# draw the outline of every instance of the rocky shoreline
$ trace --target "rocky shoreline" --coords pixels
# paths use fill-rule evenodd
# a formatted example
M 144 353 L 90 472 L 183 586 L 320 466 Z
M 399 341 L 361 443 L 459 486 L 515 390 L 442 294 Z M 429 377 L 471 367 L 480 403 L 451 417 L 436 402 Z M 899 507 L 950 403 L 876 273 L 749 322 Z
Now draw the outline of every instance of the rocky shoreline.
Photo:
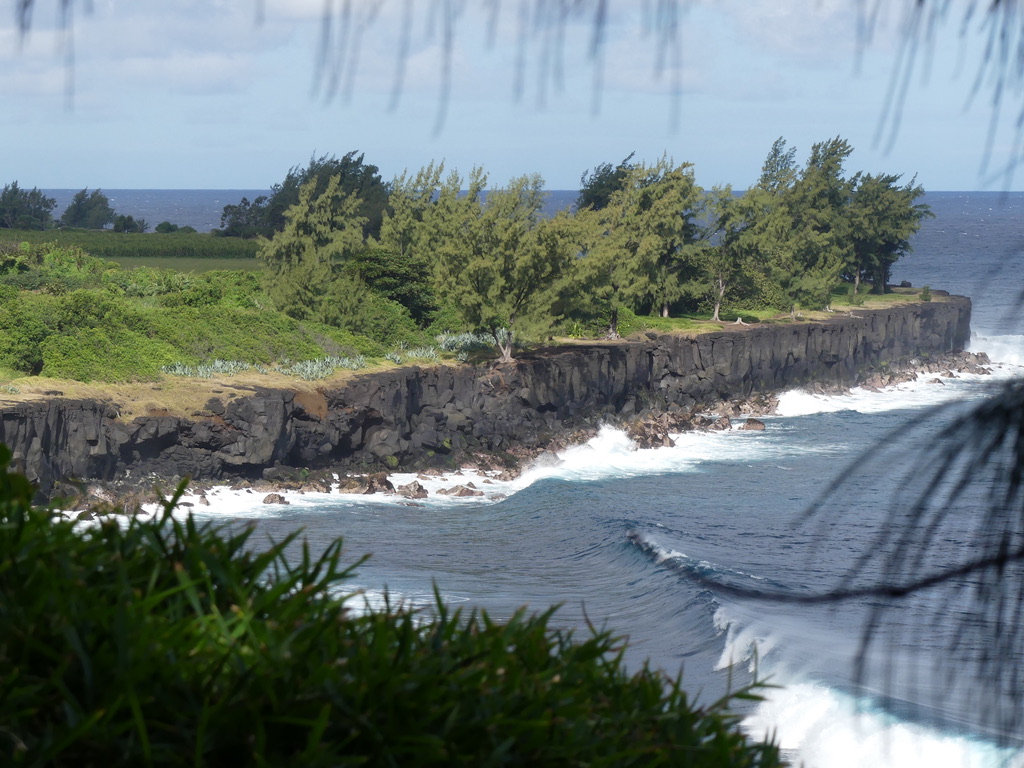
M 40 497 L 82 497 L 82 503 L 123 501 L 130 507 L 149 497 L 156 483 L 167 492 L 188 476 L 196 488 L 212 485 L 247 486 L 256 492 L 336 487 L 336 478 L 385 476 L 395 472 L 452 472 L 465 465 L 496 472 L 515 471 L 543 454 L 587 441 L 605 423 L 625 429 L 639 446 L 668 445 L 672 434 L 694 429 L 725 428 L 727 419 L 771 413 L 773 392 L 808 386 L 833 393 L 861 383 L 880 387 L 899 375 L 979 364 L 970 360 L 940 362 L 941 355 L 963 349 L 969 337 L 970 300 L 962 297 L 937 296 L 938 300 L 856 312 L 822 321 L 729 328 L 693 337 L 655 333 L 623 342 L 597 342 L 535 350 L 508 364 L 403 367 L 364 375 L 313 392 L 255 388 L 248 394 L 214 392 L 204 408 L 187 417 L 156 414 L 120 421 L 115 403 L 59 398 L 0 406 L 0 441 L 11 447 L 16 466 L 38 485 Z
M 409 506 L 432 495 L 422 483 L 442 477 L 450 483 L 432 493 L 456 498 L 485 497 L 494 502 L 504 495 L 484 492 L 479 483 L 515 481 L 523 470 L 538 462 L 552 464 L 559 461 L 557 454 L 596 437 L 599 427 L 587 427 L 557 436 L 549 442 L 518 453 L 516 463 L 509 467 L 506 455 L 498 462 L 492 454 L 467 454 L 463 465 L 451 472 L 437 467 L 421 470 L 411 482 L 396 485 L 387 471 L 345 474 L 326 469 L 291 478 L 240 480 L 226 485 L 213 479 L 191 482 L 185 507 L 210 506 L 209 491 L 222 487 L 233 492 L 254 494 L 263 504 L 289 504 L 285 494 L 298 493 L 376 495 L 399 497 Z M 774 392 L 720 403 L 706 411 L 685 410 L 643 411 L 619 425 L 638 450 L 675 446 L 673 436 L 684 433 L 767 429 L 760 417 L 774 415 L 780 400 Z M 925 360 L 913 358 L 883 372 L 874 372 L 856 386 L 873 391 L 921 380 L 940 387 L 946 380 L 964 375 L 990 375 L 991 362 L 986 354 L 960 351 Z M 84 520 L 125 511 L 132 514 L 158 502 L 160 495 L 125 478 L 107 483 L 85 485 L 63 508 Z M 848 395 L 850 386 L 810 385 L 806 391 L 820 395 Z M 475 479 L 465 480 L 465 472 L 471 473 Z

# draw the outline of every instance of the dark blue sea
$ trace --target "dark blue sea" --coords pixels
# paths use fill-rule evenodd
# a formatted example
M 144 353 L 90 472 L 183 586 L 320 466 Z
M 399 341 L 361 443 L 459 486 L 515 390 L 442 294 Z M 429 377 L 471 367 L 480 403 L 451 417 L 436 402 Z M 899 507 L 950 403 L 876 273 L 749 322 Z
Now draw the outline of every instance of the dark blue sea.
M 558 464 L 530 468 L 518 480 L 503 484 L 480 476 L 433 480 L 433 487 L 474 479 L 488 497 L 463 499 L 434 496 L 418 507 L 392 499 L 326 495 L 293 495 L 289 506 L 263 506 L 256 496 L 216 492 L 209 517 L 258 521 L 258 531 L 274 537 L 301 527 L 315 547 L 342 536 L 351 558 L 372 552 L 352 586 L 355 604 L 379 604 L 383 597 L 429 607 L 435 585 L 449 603 L 504 618 L 524 604 L 538 611 L 558 603 L 555 622 L 586 634 L 586 620 L 629 638 L 628 663 L 635 668 L 645 661 L 675 676 L 706 702 L 758 675 L 773 684 L 762 703 L 747 707 L 744 725 L 754 735 L 774 734 L 795 763 L 815 767 L 1024 765 L 1024 734 L 1008 732 L 983 715 L 991 684 L 971 675 L 969 661 L 988 649 L 955 642 L 955 622 L 929 612 L 931 594 L 885 615 L 863 676 L 853 667 L 873 599 L 816 607 L 722 596 L 694 577 L 717 579 L 737 586 L 791 594 L 827 590 L 848 579 L 862 585 L 879 580 L 878 566 L 863 554 L 907 532 L 912 522 L 898 514 L 904 490 L 922 475 L 916 460 L 957 412 L 983 402 L 993 383 L 1024 372 L 1024 328 L 1021 323 L 1024 254 L 1024 193 L 929 193 L 934 214 L 914 240 L 914 253 L 895 267 L 892 278 L 974 297 L 972 350 L 986 351 L 999 364 L 992 375 L 918 381 L 885 391 L 826 397 L 787 391 L 765 431 L 684 435 L 672 449 L 636 450 L 621 432 L 606 428 L 591 442 L 563 453 Z M 217 223 L 220 206 L 255 193 L 112 192 L 118 207 L 155 222 Z M 921 567 L 957 562 L 971 546 L 982 504 L 967 506 Z M 882 460 L 860 465 L 845 485 L 829 493 L 831 484 L 867 451 Z M 803 513 L 825 493 L 821 510 L 808 520 Z M 210 211 L 184 216 L 201 198 Z M 167 208 L 142 208 L 158 200 Z

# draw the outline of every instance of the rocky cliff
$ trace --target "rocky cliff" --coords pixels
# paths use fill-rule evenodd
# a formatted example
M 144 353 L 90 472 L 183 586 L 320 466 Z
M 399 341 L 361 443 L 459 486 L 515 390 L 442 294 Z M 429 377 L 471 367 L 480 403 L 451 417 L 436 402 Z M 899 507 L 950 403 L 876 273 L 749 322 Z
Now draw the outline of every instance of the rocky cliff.
M 471 452 L 502 452 L 543 447 L 568 430 L 627 419 L 644 410 L 681 410 L 815 382 L 830 386 L 850 386 L 871 371 L 910 359 L 962 349 L 969 338 L 970 300 L 960 297 L 943 297 L 938 301 L 859 311 L 825 321 L 748 327 L 690 337 L 651 334 L 639 341 L 584 344 L 540 350 L 507 365 L 409 367 L 356 377 L 340 385 L 310 393 L 263 389 L 250 396 L 208 401 L 205 412 L 192 418 L 151 416 L 124 423 L 109 403 L 62 399 L 22 403 L 0 408 L 0 441 L 11 447 L 17 465 L 47 493 L 62 478 L 109 480 L 126 475 L 190 476 L 195 479 L 274 476 L 296 468 L 396 467 L 455 460 Z

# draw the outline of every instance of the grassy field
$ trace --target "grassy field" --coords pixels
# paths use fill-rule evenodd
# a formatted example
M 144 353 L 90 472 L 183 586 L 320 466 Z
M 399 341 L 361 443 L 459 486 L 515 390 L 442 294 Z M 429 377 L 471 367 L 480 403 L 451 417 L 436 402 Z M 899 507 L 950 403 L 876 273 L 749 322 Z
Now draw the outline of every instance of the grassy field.
M 254 258 L 187 257 L 163 256 L 129 256 L 125 257 L 108 257 L 109 260 L 129 269 L 143 267 L 158 269 L 169 269 L 181 272 L 189 272 L 202 273 L 211 271 L 226 270 L 259 271 L 262 266 L 262 261 Z
M 256 241 L 237 238 L 217 237 L 203 233 L 127 234 L 108 231 L 66 229 L 41 231 L 0 229 L 0 242 L 28 242 L 34 244 L 56 242 L 62 245 L 76 245 L 96 257 L 112 260 L 147 257 L 206 259 L 211 258 L 253 260 L 259 247 Z

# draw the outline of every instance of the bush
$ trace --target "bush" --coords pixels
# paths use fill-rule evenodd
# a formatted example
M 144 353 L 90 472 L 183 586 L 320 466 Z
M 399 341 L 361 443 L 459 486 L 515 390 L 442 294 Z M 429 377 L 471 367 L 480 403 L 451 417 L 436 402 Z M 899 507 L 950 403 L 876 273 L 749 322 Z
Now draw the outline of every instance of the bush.
M 932 299 L 932 294 L 929 285 L 924 285 L 920 292 L 920 300 L 926 302 L 930 302 Z
M 778 747 L 746 740 L 725 700 L 701 708 L 690 702 L 678 683 L 646 667 L 627 675 L 619 642 L 602 631 L 582 640 L 548 626 L 551 611 L 531 616 L 521 611 L 500 624 L 482 613 L 452 612 L 439 599 L 433 615 L 394 608 L 349 612 L 344 588 L 358 563 L 342 565 L 340 540 L 316 558 L 295 533 L 264 549 L 251 539 L 252 528 L 233 533 L 225 527 L 172 518 L 173 497 L 155 519 L 100 523 L 85 530 L 30 505 L 32 489 L 24 477 L 4 471 L 10 453 L 0 445 L 0 707 L 0 761 L 7 765 L 90 766 L 113 765 L 190 766 L 492 765 L 521 766 L 605 765 L 781 766 Z
M 110 382 L 152 380 L 159 377 L 161 368 L 175 359 L 175 350 L 167 344 L 128 329 L 81 328 L 66 334 L 48 336 L 42 347 L 43 368 L 41 372 L 43 376 L 81 381 L 106 381 Z
M 20 294 L 15 289 L 0 286 L 0 365 L 26 374 L 38 374 L 43 367 L 42 344 L 51 333 L 52 309 L 55 298 L 44 296 L 28 296 Z

